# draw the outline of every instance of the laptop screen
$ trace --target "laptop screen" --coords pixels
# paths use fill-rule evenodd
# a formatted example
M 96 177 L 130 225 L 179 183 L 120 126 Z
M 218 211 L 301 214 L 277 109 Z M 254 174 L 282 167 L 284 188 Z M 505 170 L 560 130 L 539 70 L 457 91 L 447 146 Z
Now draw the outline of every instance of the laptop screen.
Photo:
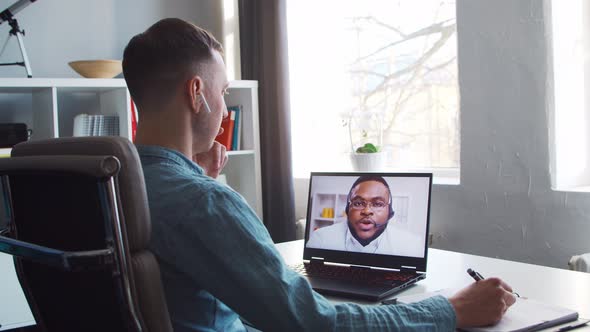
M 319 257 L 330 262 L 394 268 L 405 266 L 419 267 L 425 269 L 427 250 L 427 241 L 432 173 L 312 173 L 310 179 L 304 258 Z

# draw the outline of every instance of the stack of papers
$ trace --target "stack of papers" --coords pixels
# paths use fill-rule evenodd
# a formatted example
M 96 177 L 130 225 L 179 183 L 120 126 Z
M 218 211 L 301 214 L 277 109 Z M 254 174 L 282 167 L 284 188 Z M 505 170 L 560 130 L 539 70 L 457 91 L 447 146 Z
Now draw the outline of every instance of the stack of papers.
M 73 136 L 77 137 L 80 136 L 119 136 L 119 117 L 110 115 L 97 115 L 79 114 L 74 119 Z

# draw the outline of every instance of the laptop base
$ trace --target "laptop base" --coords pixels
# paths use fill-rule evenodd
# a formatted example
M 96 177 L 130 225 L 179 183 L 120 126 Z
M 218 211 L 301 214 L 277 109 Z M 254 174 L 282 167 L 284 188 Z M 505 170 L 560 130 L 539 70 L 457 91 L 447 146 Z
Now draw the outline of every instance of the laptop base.
M 395 285 L 369 284 L 358 282 L 342 280 L 338 280 L 307 276 L 307 278 L 313 289 L 321 294 L 328 295 L 367 300 L 376 302 L 391 295 L 401 291 L 414 284 L 418 281 L 426 277 L 423 275 L 418 275 L 417 277 L 407 282 L 400 285 Z

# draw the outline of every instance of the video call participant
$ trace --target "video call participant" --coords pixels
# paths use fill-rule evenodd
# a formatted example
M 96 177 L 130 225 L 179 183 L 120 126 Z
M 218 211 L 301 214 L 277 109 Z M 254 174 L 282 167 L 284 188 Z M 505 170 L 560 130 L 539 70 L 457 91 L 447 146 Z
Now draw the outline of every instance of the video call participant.
M 383 177 L 375 175 L 365 175 L 359 177 L 353 184 L 347 196 L 347 204 L 345 210 L 347 217 L 347 222 L 341 222 L 315 230 L 310 235 L 307 246 L 312 248 L 359 252 L 418 257 L 423 257 L 425 248 L 425 239 L 403 229 L 388 226 L 395 213 L 392 204 L 392 196 L 390 187 Z

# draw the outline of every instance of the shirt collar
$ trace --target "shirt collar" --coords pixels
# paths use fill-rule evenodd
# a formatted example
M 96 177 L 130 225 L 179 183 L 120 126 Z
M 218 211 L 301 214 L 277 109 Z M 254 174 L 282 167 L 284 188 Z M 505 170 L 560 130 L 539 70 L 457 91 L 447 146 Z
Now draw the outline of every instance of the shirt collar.
M 146 157 L 161 159 L 174 163 L 184 168 L 188 168 L 194 170 L 197 174 L 204 175 L 204 170 L 200 166 L 188 158 L 178 151 L 171 149 L 159 146 L 153 145 L 135 145 L 141 158 Z
M 345 240 L 345 248 L 347 251 L 351 251 L 364 252 L 373 253 L 377 251 L 379 247 L 380 242 L 383 237 L 384 232 L 366 246 L 362 246 L 352 235 L 347 227 L 346 231 Z

